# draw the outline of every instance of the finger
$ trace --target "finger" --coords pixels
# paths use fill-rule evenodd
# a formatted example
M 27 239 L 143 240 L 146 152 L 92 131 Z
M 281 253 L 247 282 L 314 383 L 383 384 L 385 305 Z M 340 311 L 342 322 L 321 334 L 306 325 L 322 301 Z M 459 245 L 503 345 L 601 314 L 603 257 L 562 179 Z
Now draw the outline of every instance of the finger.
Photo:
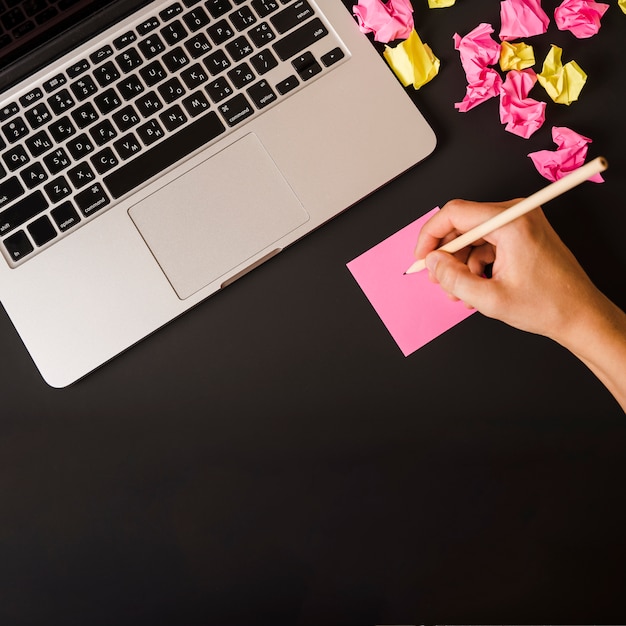
M 486 266 L 491 264 L 495 261 L 496 255 L 495 248 L 490 244 L 486 243 L 480 246 L 473 247 L 466 261 L 466 263 L 471 272 L 479 276 L 484 276 Z
M 436 249 L 442 245 L 442 241 L 454 239 L 459 234 L 466 232 L 475 226 L 484 222 L 515 203 L 517 201 L 511 201 L 495 203 L 486 203 L 461 200 L 451 200 L 441 210 L 437 212 L 425 223 L 420 232 L 414 253 L 416 258 L 423 258 L 431 251 Z

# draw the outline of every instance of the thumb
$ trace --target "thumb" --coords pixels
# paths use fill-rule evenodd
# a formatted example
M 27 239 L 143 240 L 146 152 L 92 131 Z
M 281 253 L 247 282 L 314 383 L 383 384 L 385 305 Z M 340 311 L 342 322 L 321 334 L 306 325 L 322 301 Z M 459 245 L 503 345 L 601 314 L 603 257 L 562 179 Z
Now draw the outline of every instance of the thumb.
M 440 251 L 434 251 L 426 256 L 425 263 L 431 275 L 440 285 L 443 289 L 468 305 L 480 310 L 483 306 L 491 286 L 489 280 L 472 273 L 468 266 L 446 252 Z

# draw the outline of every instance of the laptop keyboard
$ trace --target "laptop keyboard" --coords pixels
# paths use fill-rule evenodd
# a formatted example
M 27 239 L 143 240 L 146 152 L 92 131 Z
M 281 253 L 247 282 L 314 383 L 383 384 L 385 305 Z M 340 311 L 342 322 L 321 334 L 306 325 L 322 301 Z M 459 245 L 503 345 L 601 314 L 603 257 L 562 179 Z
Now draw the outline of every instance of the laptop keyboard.
M 36 84 L 30 83 L 18 96 L 0 104 L 0 233 L 3 255 L 15 267 L 116 204 L 119 199 L 210 142 L 217 140 L 329 70 L 348 55 L 311 0 L 185 0 L 157 5 L 153 15 L 143 16 L 134 26 L 99 42 L 86 55 Z

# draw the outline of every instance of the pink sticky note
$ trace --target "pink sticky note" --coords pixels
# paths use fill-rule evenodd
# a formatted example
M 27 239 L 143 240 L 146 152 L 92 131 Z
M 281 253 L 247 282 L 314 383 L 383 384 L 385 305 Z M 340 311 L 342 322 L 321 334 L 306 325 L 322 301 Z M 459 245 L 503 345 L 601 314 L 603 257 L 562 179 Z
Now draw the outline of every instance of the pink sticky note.
M 528 98 L 528 94 L 534 85 L 537 79 L 536 73 L 530 68 L 522 70 L 510 70 L 502 86 L 499 110 L 501 122 L 506 125 L 505 130 L 527 139 L 544 124 L 546 103 Z
M 352 7 L 353 13 L 357 19 L 361 32 L 366 33 L 373 32 L 375 41 L 387 43 L 397 39 L 408 39 L 414 27 L 413 10 L 410 0 L 389 0 L 385 4 L 379 0 L 361 0 Z
M 474 313 L 474 309 L 468 309 L 463 303 L 451 301 L 440 286 L 430 282 L 427 271 L 404 275 L 405 271 L 414 261 L 413 251 L 422 226 L 438 208 L 431 211 L 381 242 L 346 265 L 405 356 L 407 356 Z
M 500 40 L 513 40 L 541 34 L 546 32 L 549 24 L 549 18 L 541 6 L 541 0 L 503 0 L 501 3 L 501 21 Z
M 578 38 L 587 38 L 591 37 L 597 33 L 600 27 L 600 22 L 601 18 L 609 7 L 609 4 L 598 3 L 593 0 L 564 0 L 555 10 L 554 15 L 556 24 L 559 30 L 569 30 Z

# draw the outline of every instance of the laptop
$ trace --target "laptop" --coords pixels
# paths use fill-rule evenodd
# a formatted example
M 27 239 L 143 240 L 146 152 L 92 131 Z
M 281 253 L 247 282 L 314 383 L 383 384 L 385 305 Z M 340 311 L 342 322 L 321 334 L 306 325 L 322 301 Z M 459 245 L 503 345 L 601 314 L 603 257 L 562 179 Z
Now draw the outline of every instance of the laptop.
M 154 331 L 244 275 L 426 157 L 435 148 L 435 133 L 340 0 L 180 0 L 176 1 L 4 0 L 0 2 L 0 300 L 46 383 L 62 388 L 80 379 Z

